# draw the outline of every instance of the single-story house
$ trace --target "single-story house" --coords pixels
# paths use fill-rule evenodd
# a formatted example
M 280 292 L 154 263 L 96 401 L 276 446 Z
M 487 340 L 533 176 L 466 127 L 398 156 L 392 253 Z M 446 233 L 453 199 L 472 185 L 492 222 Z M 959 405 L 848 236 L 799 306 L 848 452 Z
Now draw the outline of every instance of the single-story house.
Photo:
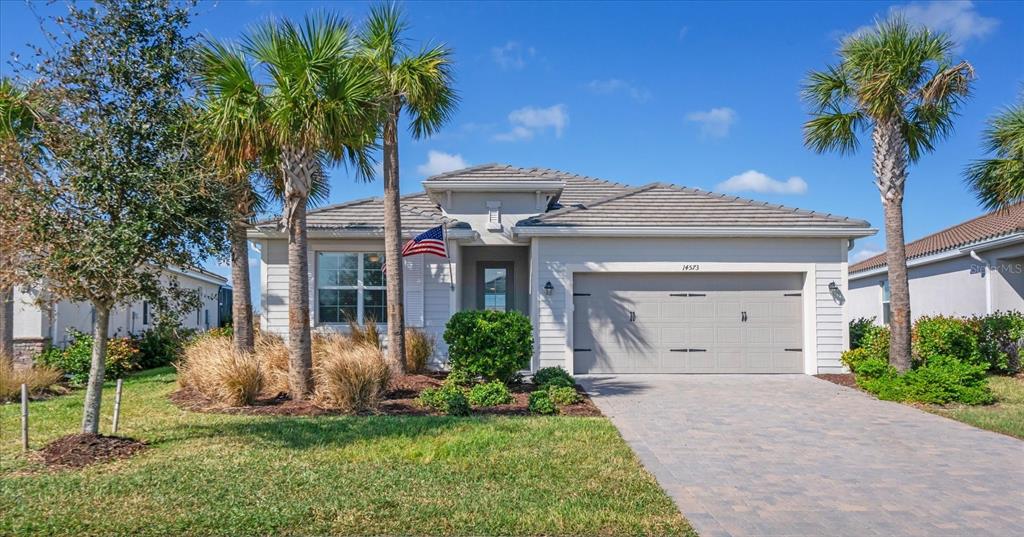
M 964 316 L 983 315 L 997 311 L 1024 310 L 1024 201 L 1002 210 L 994 211 L 906 244 L 912 318 L 939 315 Z M 888 322 L 889 301 L 886 256 L 881 254 L 856 263 L 850 267 L 849 311 L 852 317 L 874 317 L 879 324 Z
M 530 369 L 559 365 L 574 373 L 815 373 L 843 371 L 839 356 L 849 344 L 843 294 L 847 284 L 847 256 L 854 239 L 877 233 L 867 222 L 661 183 L 636 187 L 548 169 L 489 164 L 429 177 L 422 183 L 426 191 L 402 197 L 402 234 L 406 239 L 438 225 L 446 226 L 450 260 L 427 254 L 403 259 L 406 322 L 439 337 L 437 360 L 444 362 L 443 329 L 452 312 L 469 309 L 517 310 L 531 318 L 536 348 Z M 344 329 L 346 319 L 386 319 L 383 261 L 383 201 L 373 197 L 309 211 L 308 220 L 311 315 L 317 329 Z M 248 234 L 261 252 L 262 329 L 287 336 L 287 242 L 275 219 L 259 223 Z
M 95 313 L 92 305 L 86 302 L 58 301 L 41 306 L 40 297 L 46 302 L 45 287 L 19 288 L 14 289 L 14 327 L 15 359 L 20 362 L 29 361 L 50 345 L 64 347 L 69 343 L 69 331 L 73 330 L 90 334 Z M 201 305 L 193 312 L 184 313 L 180 320 L 183 327 L 199 330 L 214 328 L 230 322 L 231 290 L 225 277 L 200 269 L 189 269 L 169 268 L 164 271 L 164 278 L 175 278 L 180 289 L 195 289 L 201 300 Z M 156 313 L 148 301 L 139 300 L 129 304 L 117 306 L 110 314 L 109 335 L 113 337 L 137 335 L 154 327 Z M 224 316 L 224 300 L 228 314 Z

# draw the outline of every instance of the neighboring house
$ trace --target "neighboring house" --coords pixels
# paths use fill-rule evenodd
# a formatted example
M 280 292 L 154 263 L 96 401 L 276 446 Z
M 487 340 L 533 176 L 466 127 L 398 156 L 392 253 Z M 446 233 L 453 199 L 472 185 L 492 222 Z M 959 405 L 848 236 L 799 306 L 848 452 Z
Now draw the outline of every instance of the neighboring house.
M 1005 209 L 989 213 L 906 244 L 912 315 L 914 319 L 923 316 L 944 315 L 963 316 L 982 315 L 996 311 L 1024 310 L 1024 202 Z M 878 323 L 888 323 L 889 303 L 886 255 L 880 254 L 850 266 L 849 312 L 852 317 L 874 317 Z
M 69 341 L 69 329 L 91 334 L 94 311 L 90 303 L 63 300 L 41 307 L 37 298 L 45 295 L 45 289 L 16 288 L 14 295 L 14 322 L 15 358 L 20 361 L 29 360 L 50 345 L 64 347 Z M 180 320 L 185 328 L 202 330 L 222 326 L 222 312 L 224 296 L 230 301 L 230 289 L 226 278 L 203 270 L 166 269 L 166 278 L 176 278 L 180 288 L 198 290 L 202 304 L 196 310 L 183 313 Z M 124 336 L 141 334 L 154 326 L 156 321 L 154 308 L 148 301 L 137 301 L 130 304 L 117 307 L 111 312 L 109 334 L 113 336 Z
M 435 335 L 439 343 L 436 361 L 444 361 L 443 329 L 452 312 L 470 309 L 517 310 L 531 317 L 536 348 L 530 369 L 559 365 L 574 373 L 815 373 L 841 371 L 840 354 L 849 344 L 842 293 L 846 288 L 847 254 L 854 238 L 875 234 L 867 222 L 659 183 L 634 187 L 552 170 L 489 164 L 433 176 L 423 182 L 426 191 L 402 198 L 402 234 L 406 239 L 440 224 L 447 226 L 450 261 L 430 254 L 404 258 L 406 323 Z M 385 320 L 385 277 L 379 269 L 383 256 L 383 202 L 378 197 L 321 208 L 308 213 L 311 313 L 315 327 L 344 330 L 346 318 Z M 287 242 L 275 219 L 259 223 L 248 235 L 261 251 L 262 329 L 287 336 Z

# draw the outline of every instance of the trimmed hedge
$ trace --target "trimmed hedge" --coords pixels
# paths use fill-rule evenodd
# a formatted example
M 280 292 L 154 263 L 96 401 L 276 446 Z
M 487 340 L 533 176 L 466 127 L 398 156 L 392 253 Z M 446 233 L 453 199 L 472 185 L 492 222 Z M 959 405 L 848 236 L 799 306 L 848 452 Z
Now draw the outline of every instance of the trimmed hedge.
M 1014 311 L 1012 312 L 997 312 L 974 320 L 977 326 L 979 350 L 982 360 L 989 364 L 989 368 L 991 372 L 1000 374 L 1013 375 L 1022 371 L 1021 351 L 1024 346 L 1024 314 Z
M 461 371 L 473 376 L 483 377 L 487 381 L 500 381 L 506 383 L 513 381 L 518 371 L 529 366 L 533 351 L 532 327 L 528 318 L 519 312 L 483 311 L 461 311 L 449 318 L 443 338 L 448 345 L 450 364 L 453 371 Z
M 35 358 L 36 363 L 63 371 L 72 385 L 83 385 L 88 381 L 91 365 L 92 349 L 94 340 L 91 335 L 69 329 L 71 343 L 64 349 L 52 347 Z M 138 369 L 139 351 L 134 341 L 128 338 L 115 338 L 108 338 L 105 360 L 104 378 L 108 380 L 123 377 L 126 372 Z
M 952 317 L 940 316 L 930 317 L 926 316 L 920 318 L 914 323 L 912 336 L 914 363 L 924 363 L 934 356 L 948 356 L 970 364 L 981 364 L 981 355 L 979 349 L 977 334 L 977 325 L 970 320 Z

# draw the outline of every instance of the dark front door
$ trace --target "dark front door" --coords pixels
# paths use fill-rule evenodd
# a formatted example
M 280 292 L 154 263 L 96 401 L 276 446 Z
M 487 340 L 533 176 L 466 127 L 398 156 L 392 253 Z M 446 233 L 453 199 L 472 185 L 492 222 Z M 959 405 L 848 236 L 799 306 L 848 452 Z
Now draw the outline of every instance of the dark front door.
M 477 308 L 486 310 L 509 311 L 514 310 L 513 295 L 513 262 L 477 262 Z

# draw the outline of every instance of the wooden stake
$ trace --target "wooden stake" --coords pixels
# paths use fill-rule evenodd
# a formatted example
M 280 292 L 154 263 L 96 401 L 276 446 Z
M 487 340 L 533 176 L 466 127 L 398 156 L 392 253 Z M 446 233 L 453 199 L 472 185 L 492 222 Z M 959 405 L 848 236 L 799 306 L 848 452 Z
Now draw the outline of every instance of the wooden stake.
M 112 429 L 112 434 L 116 434 L 118 430 L 120 409 L 121 404 L 122 386 L 123 380 L 119 378 L 116 383 L 116 387 L 114 405 Z
M 28 405 L 28 385 L 23 383 L 21 386 L 21 429 L 22 449 L 27 452 L 29 448 L 28 423 L 29 414 Z

